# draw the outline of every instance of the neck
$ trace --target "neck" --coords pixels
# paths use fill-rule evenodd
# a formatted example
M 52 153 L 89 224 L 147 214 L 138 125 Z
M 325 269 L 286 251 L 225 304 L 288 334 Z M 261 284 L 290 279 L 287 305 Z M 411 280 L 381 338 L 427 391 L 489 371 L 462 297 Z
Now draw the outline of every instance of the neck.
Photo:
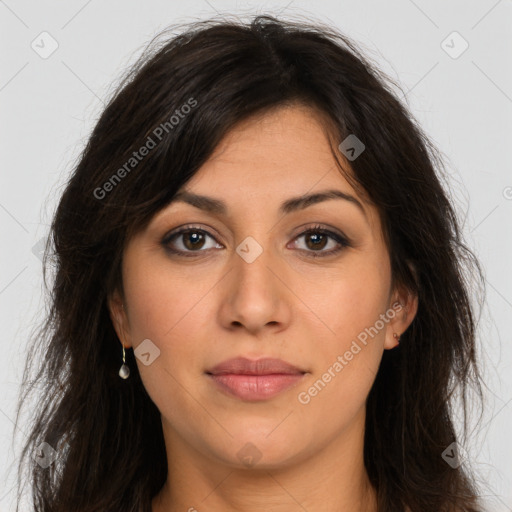
M 296 458 L 287 464 L 268 466 L 257 464 L 253 467 L 241 469 L 234 465 L 223 463 L 199 453 L 176 436 L 176 432 L 171 430 L 168 424 L 164 430 L 168 454 L 169 468 L 167 481 L 152 503 L 152 512 L 203 512 L 233 512 L 237 511 L 254 512 L 269 510 L 276 512 L 295 512 L 301 509 L 310 512 L 377 512 L 376 491 L 371 485 L 364 465 L 363 454 L 364 418 L 364 413 L 342 436 L 324 445 L 322 449 Z

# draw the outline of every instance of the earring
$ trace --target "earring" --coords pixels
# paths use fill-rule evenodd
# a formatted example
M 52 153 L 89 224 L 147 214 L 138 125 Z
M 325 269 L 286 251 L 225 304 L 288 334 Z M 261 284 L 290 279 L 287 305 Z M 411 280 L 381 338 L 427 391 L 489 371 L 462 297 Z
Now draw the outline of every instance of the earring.
M 119 376 L 124 379 L 126 379 L 129 377 L 130 373 L 130 369 L 125 363 L 125 354 L 124 343 L 123 346 L 123 364 L 120 369 L 119 372 Z
M 393 336 L 397 342 L 397 343 L 394 348 L 398 347 L 400 342 L 399 339 L 400 341 L 400 335 L 396 333 L 393 333 Z

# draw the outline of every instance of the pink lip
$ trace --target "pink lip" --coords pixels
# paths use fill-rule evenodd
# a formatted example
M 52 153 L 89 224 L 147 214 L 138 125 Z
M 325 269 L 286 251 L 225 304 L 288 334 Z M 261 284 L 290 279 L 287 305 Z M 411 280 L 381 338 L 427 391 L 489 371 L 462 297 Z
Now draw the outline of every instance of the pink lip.
M 297 384 L 304 376 L 306 372 L 290 364 L 278 359 L 266 358 L 253 361 L 245 358 L 235 358 L 223 362 L 206 372 L 219 388 L 230 395 L 249 401 L 258 401 L 268 399 Z

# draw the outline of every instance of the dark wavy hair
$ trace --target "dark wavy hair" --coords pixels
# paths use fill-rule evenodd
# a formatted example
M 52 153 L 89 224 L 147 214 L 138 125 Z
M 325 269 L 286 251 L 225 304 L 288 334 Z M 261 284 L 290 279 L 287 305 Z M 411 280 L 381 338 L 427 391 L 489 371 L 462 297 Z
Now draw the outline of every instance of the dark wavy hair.
M 18 401 L 17 420 L 30 394 L 37 391 L 38 401 L 18 466 L 18 500 L 22 473 L 29 478 L 35 512 L 151 512 L 151 501 L 167 479 L 167 462 L 160 413 L 143 386 L 131 348 L 126 354 L 133 376 L 126 381 L 119 378 L 121 346 L 109 316 L 108 299 L 117 288 L 122 293 L 121 264 L 125 244 L 159 212 L 210 156 L 223 136 L 240 121 L 286 105 L 305 105 L 322 114 L 340 170 L 357 189 L 364 191 L 378 209 L 391 262 L 392 282 L 418 294 L 419 310 L 395 351 L 385 351 L 366 405 L 364 459 L 367 472 L 377 492 L 378 512 L 481 511 L 476 480 L 469 463 L 453 469 L 441 454 L 454 442 L 462 443 L 455 429 L 455 397 L 463 406 L 463 434 L 467 435 L 468 390 L 475 390 L 478 403 L 484 402 L 476 354 L 476 318 L 471 300 L 474 284 L 485 286 L 480 262 L 463 242 L 457 213 L 451 201 L 441 155 L 400 100 L 394 88 L 401 88 L 375 65 L 352 40 L 320 22 L 286 21 L 264 14 L 247 22 L 225 18 L 188 23 L 180 34 L 163 32 L 153 40 L 120 81 L 101 114 L 67 182 L 54 215 L 44 257 L 44 281 L 50 304 L 43 324 L 36 327 Z M 365 151 L 350 163 L 351 175 L 337 146 L 352 133 L 365 144 Z M 151 139 L 154 144 L 145 156 L 134 159 L 134 153 Z M 31 455 L 38 452 L 54 458 L 45 468 Z M 48 286 L 48 270 L 52 271 L 52 284 Z

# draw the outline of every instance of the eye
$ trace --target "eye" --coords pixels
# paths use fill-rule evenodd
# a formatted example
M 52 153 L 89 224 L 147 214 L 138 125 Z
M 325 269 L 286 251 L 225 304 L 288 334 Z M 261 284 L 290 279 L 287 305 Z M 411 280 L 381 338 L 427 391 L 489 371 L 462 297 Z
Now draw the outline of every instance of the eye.
M 185 226 L 177 231 L 170 233 L 163 238 L 162 244 L 170 253 L 187 257 L 195 256 L 195 253 L 205 252 L 210 249 L 219 249 L 223 248 L 208 231 L 194 226 Z M 316 225 L 297 236 L 292 243 L 297 249 L 297 241 L 304 239 L 305 248 L 298 247 L 300 251 L 306 252 L 308 256 L 317 257 L 323 257 L 332 255 L 339 252 L 343 249 L 350 246 L 350 242 L 343 236 L 330 230 L 326 229 L 319 225 Z M 324 249 L 330 246 L 331 248 L 327 250 Z
M 217 243 L 213 237 L 205 230 L 191 226 L 186 226 L 177 231 L 165 236 L 162 242 L 167 249 L 172 253 L 182 254 L 185 256 L 194 256 L 186 253 L 199 252 L 216 247 L 221 249 L 223 246 Z M 209 238 L 215 242 L 209 245 L 205 242 Z
M 328 256 L 337 253 L 346 247 L 350 247 L 350 244 L 346 238 L 339 234 L 316 225 L 305 231 L 295 238 L 295 241 L 302 239 L 304 239 L 304 244 L 306 248 L 299 248 L 309 253 L 308 256 L 319 257 Z M 330 250 L 323 250 L 330 245 Z M 298 245 L 296 241 L 294 245 Z

